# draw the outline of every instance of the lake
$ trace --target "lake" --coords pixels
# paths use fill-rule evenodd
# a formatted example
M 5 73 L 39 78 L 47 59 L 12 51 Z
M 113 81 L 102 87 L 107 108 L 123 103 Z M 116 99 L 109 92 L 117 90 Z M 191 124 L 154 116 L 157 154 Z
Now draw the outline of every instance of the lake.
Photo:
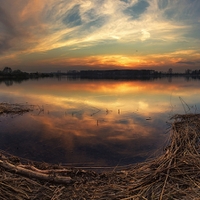
M 57 78 L 47 78 L 35 80 L 28 80 L 20 82 L 8 81 L 0 81 L 0 102 L 24 104 L 34 105 L 34 111 L 21 115 L 0 115 L 0 149 L 24 158 L 42 162 L 59 163 L 77 166 L 112 166 L 132 164 L 137 162 L 141 162 L 150 157 L 156 152 L 161 152 L 169 136 L 168 130 L 171 117 L 175 114 L 182 114 L 190 112 L 194 113 L 199 112 L 200 106 L 199 96 L 200 92 L 200 80 L 187 80 L 183 78 L 165 78 L 147 81 L 137 80 L 90 80 L 72 79 L 68 77 Z

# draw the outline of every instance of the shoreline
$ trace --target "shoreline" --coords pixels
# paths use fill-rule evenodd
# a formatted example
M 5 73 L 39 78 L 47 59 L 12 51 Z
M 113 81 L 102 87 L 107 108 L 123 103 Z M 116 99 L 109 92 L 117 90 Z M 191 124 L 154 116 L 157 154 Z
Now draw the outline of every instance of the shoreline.
M 155 200 L 176 199 L 189 200 L 200 198 L 200 144 L 199 140 L 200 136 L 200 114 L 187 114 L 183 115 L 175 115 L 173 118 L 174 121 L 171 128 L 171 132 L 168 145 L 162 155 L 148 161 L 128 166 L 128 168 L 116 168 L 111 171 L 97 172 L 94 170 L 89 170 L 78 168 L 59 165 L 53 165 L 45 163 L 38 163 L 30 161 L 21 160 L 20 158 L 1 152 L 0 161 L 0 192 L 1 199 L 36 199 L 34 198 L 43 199 L 114 199 L 130 200 L 151 199 Z

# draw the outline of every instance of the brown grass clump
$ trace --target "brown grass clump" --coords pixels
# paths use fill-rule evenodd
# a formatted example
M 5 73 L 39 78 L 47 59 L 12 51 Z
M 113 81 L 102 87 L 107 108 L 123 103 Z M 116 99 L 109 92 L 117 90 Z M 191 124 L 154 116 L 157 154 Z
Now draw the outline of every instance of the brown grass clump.
M 171 132 L 170 138 L 165 154 L 159 157 L 154 160 L 144 163 L 140 164 L 135 171 L 134 178 L 137 180 L 134 185 L 131 189 L 132 196 L 124 199 L 149 199 L 155 200 L 176 199 L 183 199 L 188 200 L 192 199 L 195 200 L 200 199 L 200 114 L 187 114 L 185 115 L 176 115 L 173 117 L 174 121 Z
M 0 115 L 3 114 L 21 114 L 31 111 L 33 111 L 33 106 L 27 104 L 23 105 L 25 104 L 14 104 L 4 103 L 0 103 Z
M 173 118 L 174 121 L 172 125 L 170 137 L 167 146 L 163 155 L 151 160 L 139 164 L 116 168 L 112 171 L 99 173 L 92 171 L 75 168 L 70 168 L 63 166 L 55 166 L 47 164 L 35 163 L 22 160 L 2 152 L 0 159 L 0 199 L 44 199 L 59 200 L 63 199 L 80 200 L 84 199 L 117 200 L 174 200 L 178 199 L 185 200 L 200 200 L 200 114 L 187 114 L 185 115 L 175 115 Z

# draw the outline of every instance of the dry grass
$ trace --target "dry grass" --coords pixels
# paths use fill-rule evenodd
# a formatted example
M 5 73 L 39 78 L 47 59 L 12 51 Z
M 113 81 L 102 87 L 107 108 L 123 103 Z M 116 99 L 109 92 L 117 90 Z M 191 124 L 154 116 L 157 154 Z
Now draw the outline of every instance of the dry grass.
M 99 173 L 92 171 L 86 171 L 82 169 L 70 168 L 63 166 L 54 166 L 46 164 L 35 163 L 22 160 L 2 152 L 0 160 L 11 164 L 34 171 L 38 171 L 49 174 L 49 181 L 34 178 L 30 178 L 28 174 L 23 176 L 8 169 L 2 166 L 0 168 L 0 199 L 49 199 L 53 200 L 64 199 L 71 199 L 75 200 L 84 199 L 116 200 L 120 199 L 125 200 L 174 200 L 178 199 L 185 200 L 196 200 L 200 199 L 200 114 L 188 114 L 186 115 L 175 115 L 173 118 L 174 121 L 171 128 L 171 132 L 168 144 L 163 154 L 155 159 L 147 161 L 143 163 L 122 168 L 118 168 L 111 172 L 103 172 Z M 53 181 L 52 176 L 64 176 L 71 177 L 71 182 L 59 184 Z
M 0 103 L 0 115 L 3 114 L 21 114 L 31 111 L 33 111 L 34 106 L 26 104 L 14 104 L 4 103 Z

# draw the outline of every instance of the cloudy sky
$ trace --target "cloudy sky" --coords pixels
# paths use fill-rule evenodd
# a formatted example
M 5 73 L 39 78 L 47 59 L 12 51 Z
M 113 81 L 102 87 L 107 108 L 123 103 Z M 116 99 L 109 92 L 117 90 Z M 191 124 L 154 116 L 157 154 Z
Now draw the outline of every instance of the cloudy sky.
M 55 71 L 59 70 L 64 71 L 70 70 L 89 69 L 153 69 L 165 71 L 172 67 L 174 71 L 184 71 L 189 68 L 194 69 L 200 69 L 200 0 L 0 0 L 0 70 L 6 66 L 27 71 Z

